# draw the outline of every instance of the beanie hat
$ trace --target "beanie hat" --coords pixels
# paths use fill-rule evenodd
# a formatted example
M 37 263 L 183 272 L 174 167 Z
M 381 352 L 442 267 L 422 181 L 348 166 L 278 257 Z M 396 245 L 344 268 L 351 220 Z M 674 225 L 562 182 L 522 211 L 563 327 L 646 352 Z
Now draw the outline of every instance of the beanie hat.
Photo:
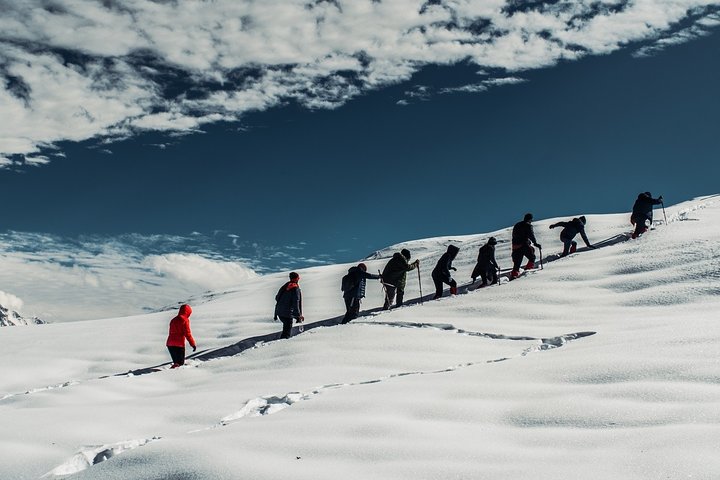
M 300 278 L 300 276 L 299 274 L 295 272 L 291 272 L 289 275 L 290 280 L 295 280 Z
M 530 213 L 526 213 L 524 217 L 524 221 L 532 221 L 533 219 L 533 215 Z
M 367 271 L 367 266 L 363 263 L 359 263 L 358 265 L 358 269 L 359 268 L 363 271 Z
M 584 216 L 580 216 L 579 219 L 582 223 L 584 226 L 586 223 L 586 217 Z
M 495 237 L 490 237 L 488 240 L 488 244 L 492 245 L 496 245 L 497 243 L 497 241 Z
M 407 260 L 410 260 L 411 256 L 411 254 L 409 250 L 407 249 L 403 249 L 402 248 L 401 253 Z

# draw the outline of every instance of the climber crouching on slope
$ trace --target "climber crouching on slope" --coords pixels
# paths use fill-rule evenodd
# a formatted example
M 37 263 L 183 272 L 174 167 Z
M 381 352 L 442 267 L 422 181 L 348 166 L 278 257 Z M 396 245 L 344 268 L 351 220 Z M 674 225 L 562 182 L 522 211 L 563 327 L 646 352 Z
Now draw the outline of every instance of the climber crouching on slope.
M 631 223 L 636 227 L 631 237 L 631 238 L 635 239 L 647 231 L 648 227 L 652 225 L 653 215 L 653 206 L 663 204 L 663 199 L 662 195 L 656 199 L 652 198 L 652 194 L 648 191 L 643 193 L 639 194 L 633 206 L 631 218 Z
M 590 243 L 585 232 L 585 228 L 586 220 L 584 215 L 566 222 L 558 222 L 549 226 L 550 230 L 559 227 L 564 227 L 560 234 L 560 240 L 564 243 L 564 248 L 561 257 L 567 256 L 570 253 L 575 253 L 577 246 L 577 242 L 574 241 L 574 237 L 579 233 L 588 248 L 593 249 L 594 247 Z
M 169 334 L 167 340 L 166 345 L 173 361 L 171 368 L 177 368 L 185 363 L 185 340 L 187 340 L 195 352 L 197 347 L 190 328 L 190 322 L 189 318 L 192 313 L 192 309 L 189 305 L 185 304 L 180 307 L 178 315 L 171 320 L 169 326 Z

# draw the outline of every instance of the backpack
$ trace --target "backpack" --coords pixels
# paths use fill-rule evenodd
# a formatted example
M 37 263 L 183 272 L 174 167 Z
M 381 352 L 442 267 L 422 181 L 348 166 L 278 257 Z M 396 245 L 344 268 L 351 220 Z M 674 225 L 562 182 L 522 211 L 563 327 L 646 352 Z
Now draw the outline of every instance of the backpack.
M 349 273 L 342 277 L 341 284 L 341 291 L 346 292 L 350 291 L 354 288 L 356 284 L 355 279 L 353 274 Z

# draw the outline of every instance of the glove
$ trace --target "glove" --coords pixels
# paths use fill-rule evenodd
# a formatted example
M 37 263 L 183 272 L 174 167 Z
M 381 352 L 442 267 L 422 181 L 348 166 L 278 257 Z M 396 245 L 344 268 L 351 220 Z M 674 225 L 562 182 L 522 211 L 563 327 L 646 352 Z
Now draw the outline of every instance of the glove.
M 456 271 L 457 271 L 457 268 L 453 267 L 450 267 L 451 270 Z
M 550 227 L 548 228 L 553 229 L 557 226 L 553 224 L 553 225 L 548 226 Z
M 658 197 L 658 200 L 662 201 L 663 200 L 663 196 L 662 195 Z
M 419 259 L 415 259 L 417 260 L 414 262 L 416 266 L 419 266 L 420 262 L 419 263 Z
M 541 250 L 542 248 L 540 244 L 536 243 L 535 246 L 539 249 Z
M 194 353 L 197 349 L 197 347 L 196 346 L 192 346 L 192 348 Z

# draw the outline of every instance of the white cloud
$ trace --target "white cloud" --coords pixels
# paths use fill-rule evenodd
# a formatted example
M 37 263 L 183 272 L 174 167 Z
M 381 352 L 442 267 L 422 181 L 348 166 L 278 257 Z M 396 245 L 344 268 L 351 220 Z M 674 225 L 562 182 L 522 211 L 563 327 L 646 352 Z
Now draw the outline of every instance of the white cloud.
M 219 261 L 211 260 L 195 254 L 168 254 L 148 256 L 142 263 L 158 273 L 169 276 L 186 283 L 194 284 L 206 289 L 217 289 L 238 284 L 245 280 L 258 276 L 255 272 L 243 265 L 235 262 Z
M 23 307 L 24 303 L 20 298 L 12 294 L 0 290 L 0 304 L 7 309 L 10 310 L 20 311 Z
M 423 0 L 339 0 L 335 2 L 222 0 L 210 2 L 160 2 L 148 0 L 117 2 L 54 0 L 51 7 L 43 0 L 30 0 L 4 3 L 0 24 L 0 112 L 14 121 L 0 125 L 0 168 L 6 168 L 23 158 L 43 158 L 35 154 L 60 141 L 112 137 L 126 138 L 141 130 L 191 132 L 208 123 L 237 119 L 251 111 L 266 109 L 293 100 L 310 108 L 333 108 L 366 91 L 406 80 L 424 64 L 446 65 L 469 60 L 483 69 L 503 69 L 509 72 L 551 66 L 561 60 L 572 60 L 587 55 L 607 53 L 639 41 L 657 41 L 661 47 L 693 38 L 699 31 L 682 31 L 679 22 L 698 17 L 696 27 L 704 30 L 717 26 L 720 0 L 653 0 L 549 3 L 527 6 L 505 0 L 445 0 L 430 6 Z

